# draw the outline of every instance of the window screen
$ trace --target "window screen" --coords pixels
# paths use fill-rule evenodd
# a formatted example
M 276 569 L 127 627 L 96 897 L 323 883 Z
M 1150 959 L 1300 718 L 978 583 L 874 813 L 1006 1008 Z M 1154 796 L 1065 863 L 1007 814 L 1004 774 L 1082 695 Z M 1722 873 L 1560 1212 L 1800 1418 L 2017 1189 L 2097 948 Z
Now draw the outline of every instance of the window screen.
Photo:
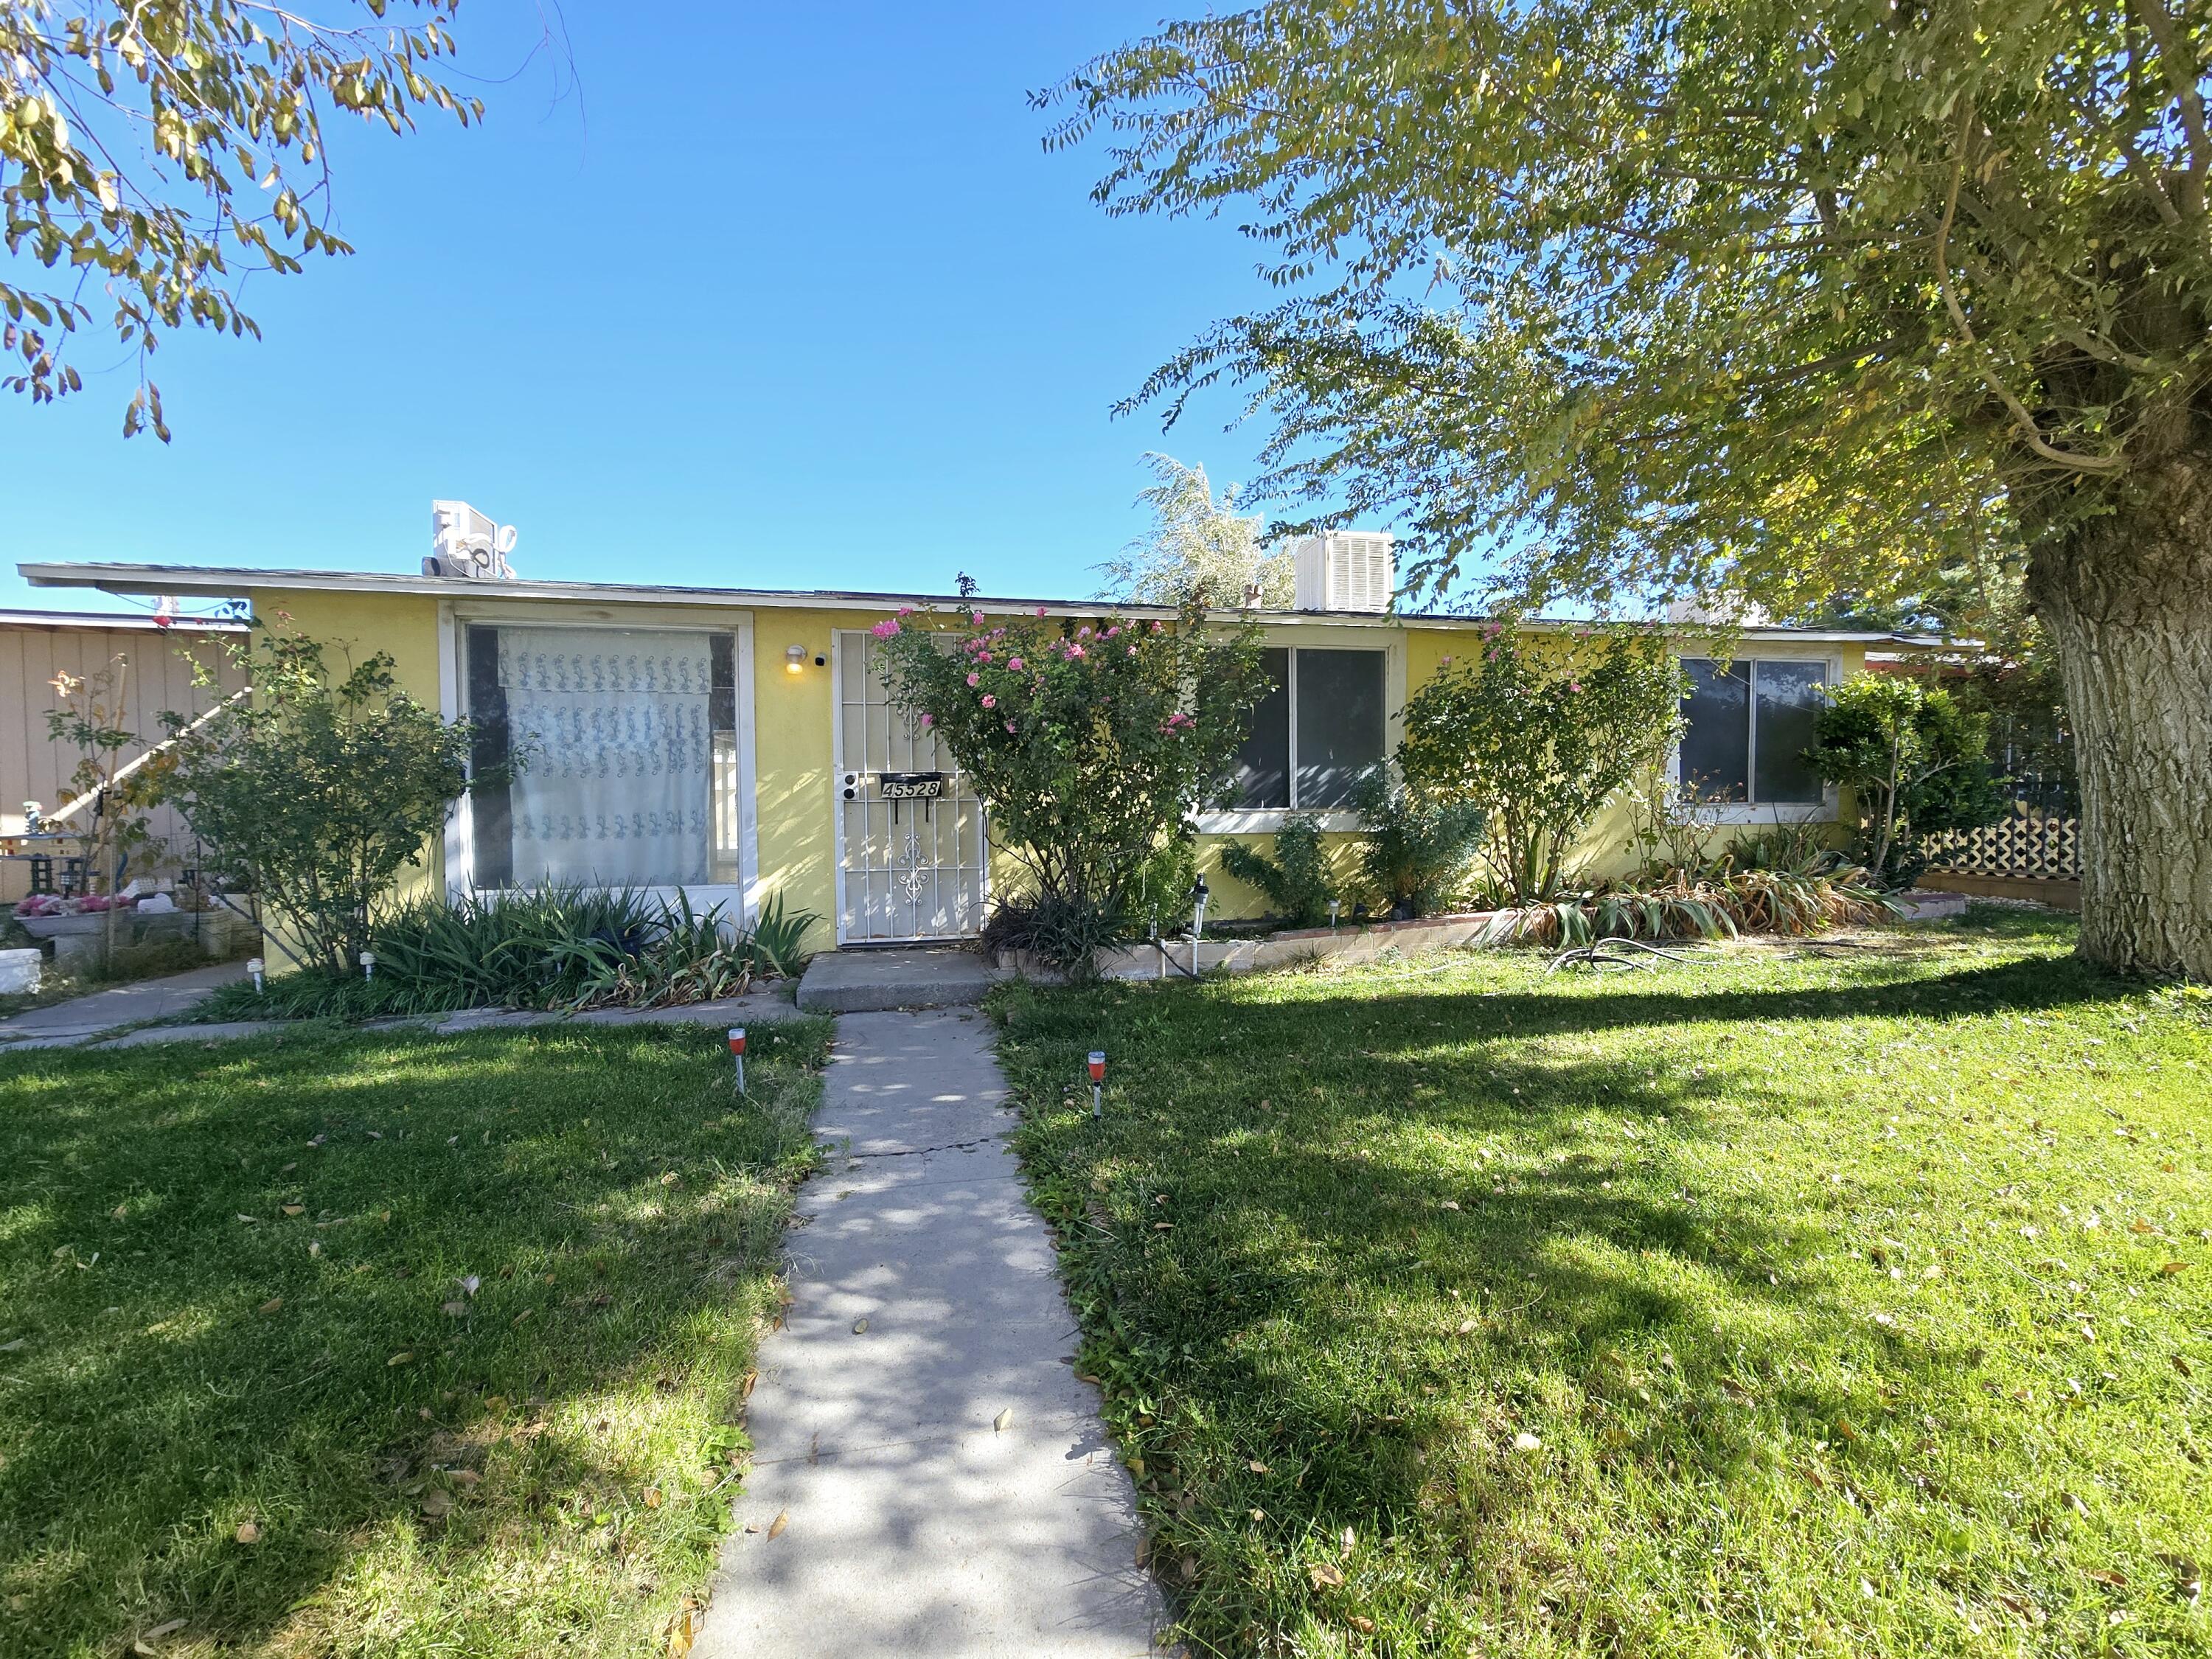
M 1237 807 L 1248 810 L 1279 809 L 1290 806 L 1290 652 L 1285 648 L 1268 648 L 1261 653 L 1262 666 L 1273 688 L 1251 710 L 1248 736 L 1238 751 L 1233 781 L 1233 799 Z
M 1764 659 L 1753 665 L 1754 696 L 1753 799 L 1764 803 L 1814 803 L 1823 799 L 1822 781 L 1802 757 L 1812 743 L 1826 674 L 1824 664 Z
M 1711 660 L 1688 659 L 1685 663 L 1690 686 L 1680 707 L 1686 726 L 1680 749 L 1680 775 L 1687 792 L 1698 799 L 1712 801 L 1742 801 L 1748 799 L 1750 739 L 1748 670 L 1745 664 L 1735 663 L 1724 672 Z
M 1385 727 L 1383 653 L 1364 650 L 1303 649 L 1297 652 L 1296 805 L 1301 811 L 1348 807 L 1358 778 L 1382 760 Z

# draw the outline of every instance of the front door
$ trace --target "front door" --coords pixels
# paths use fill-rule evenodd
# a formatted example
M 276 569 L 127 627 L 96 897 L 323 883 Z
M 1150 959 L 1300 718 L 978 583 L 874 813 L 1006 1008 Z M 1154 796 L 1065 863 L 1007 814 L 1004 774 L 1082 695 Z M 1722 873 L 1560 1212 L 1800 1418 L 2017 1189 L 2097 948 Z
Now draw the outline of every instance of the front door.
M 983 925 L 988 890 L 988 835 L 983 808 L 938 741 L 912 717 L 893 708 L 880 675 L 877 641 L 865 631 L 840 631 L 832 643 L 837 690 L 837 767 L 833 777 L 838 836 L 838 938 L 841 944 L 953 939 L 976 934 Z

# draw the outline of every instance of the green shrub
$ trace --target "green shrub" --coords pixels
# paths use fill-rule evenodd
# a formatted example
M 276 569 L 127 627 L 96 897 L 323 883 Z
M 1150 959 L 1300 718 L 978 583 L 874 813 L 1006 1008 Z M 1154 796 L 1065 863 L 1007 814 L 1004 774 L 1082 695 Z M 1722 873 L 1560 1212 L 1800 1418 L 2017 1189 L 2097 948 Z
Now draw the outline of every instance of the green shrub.
M 1569 877 L 1568 861 L 1577 843 L 1615 793 L 1666 755 L 1679 729 L 1682 672 L 1663 639 L 1629 630 L 1590 631 L 1601 642 L 1554 662 L 1531 650 L 1515 628 L 1500 623 L 1486 630 L 1475 656 L 1449 659 L 1408 699 L 1397 761 L 1407 787 L 1425 805 L 1478 807 L 1485 816 L 1484 853 L 1504 892 L 1517 904 L 1554 897 Z
M 325 664 L 325 646 L 301 635 L 262 628 L 253 641 L 227 646 L 253 696 L 222 703 L 199 724 L 165 713 L 172 744 L 154 772 L 161 792 L 201 839 L 204 871 L 228 885 L 252 890 L 287 924 L 317 964 L 342 976 L 370 944 L 372 911 L 406 866 L 420 865 L 427 840 L 440 831 L 467 784 L 471 728 L 466 721 L 447 723 L 398 687 L 392 656 L 379 651 L 340 676 Z
M 1732 938 L 1747 933 L 1806 936 L 1836 925 L 1863 924 L 1891 914 L 1889 904 L 1866 870 L 1830 854 L 1796 867 L 1733 867 L 1727 860 L 1705 871 L 1680 868 L 1613 882 L 1505 913 L 1490 930 L 1488 943 L 1516 939 L 1540 944 L 1574 945 L 1607 937 L 1652 939 Z
M 1859 854 L 1876 878 L 1893 886 L 1908 886 L 1927 861 L 1919 843 L 1930 834 L 1990 823 L 2001 811 L 2003 801 L 1987 761 L 1988 714 L 1966 707 L 1942 686 L 1900 675 L 1867 672 L 1851 676 L 1833 690 L 1817 719 L 1815 741 L 1807 756 L 1824 779 L 1851 787 L 1859 814 Z
M 1378 769 L 1361 781 L 1352 801 L 1365 820 L 1366 830 L 1359 849 L 1360 869 L 1381 908 L 1394 917 L 1407 919 L 1451 908 L 1465 900 L 1477 875 L 1486 819 L 1480 805 L 1461 799 L 1425 803 Z
M 1325 921 L 1331 892 L 1331 874 L 1324 852 L 1318 820 L 1301 813 L 1286 818 L 1273 837 L 1275 856 L 1272 859 L 1242 842 L 1224 842 L 1219 853 L 1223 867 L 1232 877 L 1260 890 L 1267 898 L 1276 916 L 1292 927 L 1312 927 Z

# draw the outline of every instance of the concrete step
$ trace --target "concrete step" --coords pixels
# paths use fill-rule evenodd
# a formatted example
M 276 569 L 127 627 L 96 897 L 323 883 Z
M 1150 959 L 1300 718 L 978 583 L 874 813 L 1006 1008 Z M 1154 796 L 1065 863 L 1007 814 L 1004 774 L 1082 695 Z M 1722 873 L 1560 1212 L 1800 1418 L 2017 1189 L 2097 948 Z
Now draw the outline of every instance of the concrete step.
M 811 960 L 797 992 L 797 1005 L 803 1011 L 835 1013 L 872 1012 L 902 1009 L 968 1006 L 980 1002 L 991 986 L 1007 975 L 974 951 L 955 946 L 847 949 L 817 955 Z

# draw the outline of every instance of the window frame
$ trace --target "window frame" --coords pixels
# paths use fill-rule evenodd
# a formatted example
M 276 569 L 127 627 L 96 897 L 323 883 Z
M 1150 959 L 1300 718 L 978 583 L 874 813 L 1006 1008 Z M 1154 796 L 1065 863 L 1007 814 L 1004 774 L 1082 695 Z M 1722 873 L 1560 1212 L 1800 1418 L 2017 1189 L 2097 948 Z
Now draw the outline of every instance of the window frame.
M 1382 757 L 1386 766 L 1401 736 L 1406 690 L 1406 655 L 1402 638 L 1386 637 L 1371 644 L 1360 636 L 1369 629 L 1360 627 L 1295 626 L 1265 629 L 1261 642 L 1266 647 L 1287 649 L 1291 654 L 1287 693 L 1289 730 L 1289 778 L 1292 799 L 1295 804 L 1298 768 L 1297 739 L 1297 654 L 1301 650 L 1368 651 L 1382 658 L 1384 717 Z M 1357 833 L 1368 828 L 1364 815 L 1351 808 L 1301 809 L 1294 804 L 1289 807 L 1203 809 L 1194 817 L 1196 831 L 1207 835 L 1272 834 L 1280 830 L 1291 818 L 1310 818 L 1325 832 Z
M 1760 802 L 1755 799 L 1729 802 L 1686 801 L 1686 810 L 1699 821 L 1719 825 L 1753 825 L 1779 823 L 1832 823 L 1840 818 L 1840 792 L 1837 785 L 1824 783 L 1820 799 L 1808 802 Z M 1844 678 L 1841 653 L 1824 647 L 1792 647 L 1784 641 L 1747 642 L 1747 649 L 1725 659 L 1731 668 L 1766 661 L 1821 664 L 1827 687 L 1832 690 Z M 1747 793 L 1755 791 L 1758 726 L 1755 678 L 1750 686 L 1746 774 Z M 1682 783 L 1679 740 L 1668 757 L 1667 776 L 1679 792 Z M 1677 663 L 1723 661 L 1717 654 L 1676 650 Z
M 639 890 L 669 902 L 683 894 L 697 910 L 721 902 L 731 921 L 749 928 L 755 925 L 766 896 L 760 880 L 755 749 L 756 730 L 752 612 L 705 607 L 520 603 L 487 596 L 487 599 L 440 599 L 438 612 L 441 714 L 448 722 L 467 716 L 468 629 L 473 626 L 524 628 L 562 627 L 635 632 L 671 632 L 731 635 L 733 644 L 737 767 L 737 880 L 655 884 Z M 465 792 L 447 822 L 441 884 L 451 900 L 475 893 L 473 801 Z M 517 884 L 485 892 L 524 894 L 535 889 Z

